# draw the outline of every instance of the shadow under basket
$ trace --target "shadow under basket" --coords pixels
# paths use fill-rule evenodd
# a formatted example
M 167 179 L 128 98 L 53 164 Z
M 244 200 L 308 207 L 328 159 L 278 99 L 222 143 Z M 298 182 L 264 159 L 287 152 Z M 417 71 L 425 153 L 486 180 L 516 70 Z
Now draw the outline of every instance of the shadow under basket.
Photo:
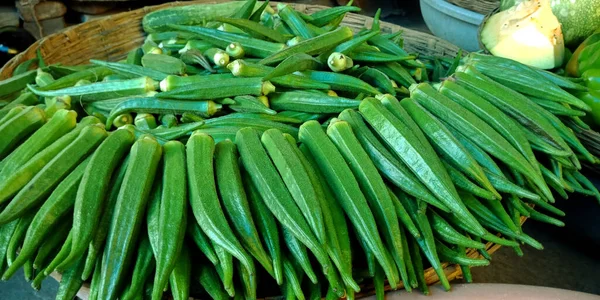
M 38 48 L 48 64 L 61 63 L 67 65 L 87 64 L 90 59 L 98 59 L 110 61 L 115 61 L 125 58 L 128 52 L 142 45 L 145 35 L 141 25 L 142 18 L 148 13 L 157 10 L 170 7 L 194 4 L 228 2 L 220 0 L 205 1 L 174 2 L 155 6 L 151 6 L 90 21 L 68 28 L 61 32 L 46 37 L 38 41 L 8 62 L 0 71 L 0 80 L 10 77 L 14 68 L 27 59 L 35 57 Z M 456 46 L 434 36 L 385 22 L 381 22 L 381 30 L 385 33 L 403 31 L 404 47 L 409 53 L 414 53 L 433 56 L 456 56 L 460 49 Z M 370 27 L 374 18 L 358 14 L 348 13 L 342 24 L 357 32 L 364 27 Z M 460 267 L 454 264 L 443 263 L 446 277 L 451 280 L 461 277 L 462 273 Z M 309 14 L 327 7 L 318 5 L 298 4 L 290 4 L 294 9 Z M 430 268 L 425 271 L 425 278 L 428 285 L 437 283 L 439 279 L 434 270 Z M 88 299 L 89 285 L 85 284 L 78 294 L 81 299 Z M 374 293 L 373 287 L 366 285 L 359 296 L 366 296 Z M 499 245 L 488 243 L 485 247 L 490 254 L 499 249 Z M 467 254 L 471 258 L 479 257 L 479 253 L 473 249 L 468 249 Z M 61 275 L 54 273 L 53 277 L 58 280 Z M 276 7 L 277 2 L 270 2 L 271 6 Z M 389 285 L 385 290 L 390 290 Z

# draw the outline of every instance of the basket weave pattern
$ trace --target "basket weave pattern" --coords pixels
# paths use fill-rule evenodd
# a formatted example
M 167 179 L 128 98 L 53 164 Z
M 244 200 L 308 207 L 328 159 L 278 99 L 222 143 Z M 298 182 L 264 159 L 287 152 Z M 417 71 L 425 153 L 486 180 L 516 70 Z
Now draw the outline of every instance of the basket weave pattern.
M 83 23 L 69 28 L 59 33 L 41 39 L 7 63 L 0 71 L 0 80 L 9 77 L 15 67 L 22 61 L 35 57 L 35 52 L 38 47 L 47 63 L 61 63 L 67 65 L 72 65 L 88 63 L 89 59 L 98 59 L 112 61 L 120 60 L 126 56 L 127 52 L 139 46 L 143 41 L 145 37 L 141 24 L 142 17 L 150 12 L 167 7 L 201 3 L 210 3 L 227 2 L 226 0 L 206 1 L 174 2 L 156 6 L 147 7 L 110 16 L 106 18 Z M 395 32 L 402 29 L 406 51 L 431 55 L 454 55 L 458 52 L 459 48 L 449 43 L 427 34 L 401 27 L 390 23 L 382 22 L 382 32 Z M 344 20 L 343 24 L 357 31 L 366 26 L 370 26 L 373 19 L 369 17 L 356 14 L 349 14 Z M 324 8 L 323 6 L 302 4 L 291 4 L 298 10 L 306 13 L 310 13 Z M 276 2 L 271 2 L 272 7 L 276 7 Z
M 463 8 L 486 15 L 498 8 L 500 4 L 500 0 L 446 0 L 446 1 Z
M 36 56 L 36 50 L 39 48 L 47 64 L 60 63 L 67 65 L 87 64 L 90 59 L 98 59 L 112 61 L 123 59 L 129 51 L 141 45 L 145 37 L 141 24 L 142 17 L 150 12 L 168 7 L 202 3 L 213 3 L 226 2 L 226 0 L 176 2 L 143 8 L 110 16 L 105 18 L 91 21 L 71 27 L 59 33 L 51 35 L 40 40 L 8 62 L 0 71 L 0 80 L 10 77 L 14 68 L 24 61 Z M 454 56 L 460 51 L 458 47 L 428 34 L 405 28 L 389 23 L 381 22 L 381 29 L 385 34 L 403 30 L 404 48 L 409 52 L 427 55 L 446 56 Z M 364 27 L 370 27 L 373 21 L 372 17 L 349 13 L 341 24 L 349 27 L 355 32 Z M 451 280 L 461 276 L 461 271 L 458 265 L 443 263 L 446 275 Z M 297 10 L 308 14 L 326 7 L 323 6 L 303 4 L 290 4 Z M 440 280 L 433 269 L 429 268 L 425 272 L 425 278 L 428 284 L 434 284 Z M 489 243 L 485 246 L 489 253 L 495 252 L 501 246 Z M 364 286 L 362 296 L 371 294 L 375 291 L 368 286 Z M 469 249 L 467 255 L 473 258 L 480 256 L 476 250 Z M 79 295 L 85 299 L 87 287 L 85 285 Z M 271 2 L 272 7 L 276 7 L 277 2 Z M 57 278 L 60 274 L 52 274 Z

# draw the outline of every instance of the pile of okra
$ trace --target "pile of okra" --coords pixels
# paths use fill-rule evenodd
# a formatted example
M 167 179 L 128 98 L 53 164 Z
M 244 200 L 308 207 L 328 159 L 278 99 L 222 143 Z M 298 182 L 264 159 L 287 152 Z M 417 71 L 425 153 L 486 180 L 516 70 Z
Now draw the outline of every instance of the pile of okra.
M 5 281 L 21 268 L 35 290 L 53 271 L 63 274 L 56 299 L 72 299 L 84 284 L 89 287 L 90 299 L 129 299 L 248 298 L 282 295 L 287 299 L 337 299 L 374 291 L 381 300 L 387 287 L 429 292 L 423 270 L 432 266 L 445 290 L 450 288 L 442 263 L 459 264 L 466 281 L 471 281 L 470 267 L 489 265 L 488 242 L 511 247 L 521 256 L 523 244 L 540 250 L 544 247 L 520 228 L 524 217 L 562 227 L 564 212 L 552 205 L 574 191 L 600 199 L 597 188 L 581 173 L 580 159 L 592 164 L 598 161 L 578 140 L 572 128 L 588 127 L 579 119 L 591 108 L 571 94 L 586 89 L 571 80 L 505 59 L 480 54 L 452 57 L 430 57 L 404 52 L 400 33 L 383 34 L 377 14 L 371 26 L 356 33 L 339 24 L 346 13 L 360 10 L 352 6 L 328 8 L 307 15 L 281 3 L 275 12 L 266 2 L 251 1 L 169 8 L 148 14 L 142 24 L 148 35 L 143 46 L 130 52 L 125 61 L 113 62 L 94 60 L 83 66 L 47 65 L 41 55 L 17 66 L 12 77 L 0 82 L 0 275 Z

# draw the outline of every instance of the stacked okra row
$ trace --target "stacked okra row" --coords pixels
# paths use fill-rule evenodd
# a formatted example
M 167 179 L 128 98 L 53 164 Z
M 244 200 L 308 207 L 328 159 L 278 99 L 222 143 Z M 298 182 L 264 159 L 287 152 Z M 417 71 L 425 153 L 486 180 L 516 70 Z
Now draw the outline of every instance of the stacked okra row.
M 434 58 L 409 56 L 395 40 L 397 35 L 381 35 L 377 17 L 372 28 L 353 35 L 348 28 L 337 26 L 346 12 L 358 10 L 352 6 L 331 8 L 307 16 L 282 5 L 276 15 L 265 3 L 254 11 L 255 2 L 194 6 L 157 11 L 144 18 L 144 28 L 150 33 L 144 46 L 130 53 L 126 62 L 91 61 L 91 66 L 46 65 L 41 57 L 20 64 L 12 78 L 0 82 L 0 96 L 5 99 L 0 112 L 0 268 L 6 280 L 22 267 L 36 290 L 53 270 L 63 274 L 57 299 L 71 299 L 84 282 L 90 282 L 90 299 L 161 299 L 167 287 L 174 299 L 186 299 L 200 287 L 198 294 L 220 299 L 235 297 L 253 298 L 281 294 L 290 298 L 351 297 L 372 282 L 380 298 L 386 285 L 428 292 L 423 269 L 432 266 L 446 289 L 450 289 L 441 262 L 457 263 L 470 282 L 470 267 L 490 264 L 485 241 L 512 247 L 519 253 L 521 243 L 540 249 L 542 245 L 521 230 L 521 216 L 561 226 L 562 211 L 553 206 L 555 192 L 563 198 L 575 191 L 600 198 L 598 191 L 580 172 L 580 158 L 594 164 L 598 160 L 583 147 L 570 128 L 584 125 L 579 119 L 590 108 L 569 93 L 584 89 L 570 80 L 508 60 L 475 54 L 462 58 Z M 477 249 L 481 257 L 467 257 L 466 248 Z

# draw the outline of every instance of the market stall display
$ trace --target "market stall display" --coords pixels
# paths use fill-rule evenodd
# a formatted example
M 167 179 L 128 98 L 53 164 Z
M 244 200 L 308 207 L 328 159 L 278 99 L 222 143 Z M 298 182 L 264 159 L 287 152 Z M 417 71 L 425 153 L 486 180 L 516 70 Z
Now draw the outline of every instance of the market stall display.
M 410 32 L 389 32 L 390 24 L 350 14 L 356 7 L 318 8 L 248 1 L 152 8 L 114 16 L 130 25 L 137 15 L 147 35 L 140 35 L 138 25 L 120 28 L 132 39 L 108 37 L 120 42 L 107 50 L 77 42 L 60 52 L 47 44 L 64 38 L 56 35 L 40 42 L 37 58 L 29 49 L 2 69 L 0 121 L 0 225 L 0 255 L 4 279 L 22 267 L 35 289 L 54 270 L 63 274 L 58 299 L 70 299 L 88 281 L 90 299 L 161 298 L 167 286 L 174 300 L 194 296 L 258 298 L 280 294 L 290 298 L 351 297 L 403 287 L 428 293 L 428 284 L 437 279 L 448 291 L 458 268 L 469 282 L 471 266 L 488 266 L 492 243 L 512 247 L 518 252 L 522 243 L 542 250 L 543 246 L 520 229 L 524 218 L 564 226 L 559 218 L 565 214 L 552 204 L 572 191 L 600 198 L 598 191 L 580 171 L 582 160 L 595 165 L 598 159 L 585 148 L 570 128 L 586 125 L 579 119 L 591 110 L 590 106 L 572 94 L 587 88 L 569 79 L 507 59 L 474 53 L 463 56 L 456 48 L 435 40 L 413 40 Z M 107 24 L 94 20 L 65 32 L 84 35 Z

